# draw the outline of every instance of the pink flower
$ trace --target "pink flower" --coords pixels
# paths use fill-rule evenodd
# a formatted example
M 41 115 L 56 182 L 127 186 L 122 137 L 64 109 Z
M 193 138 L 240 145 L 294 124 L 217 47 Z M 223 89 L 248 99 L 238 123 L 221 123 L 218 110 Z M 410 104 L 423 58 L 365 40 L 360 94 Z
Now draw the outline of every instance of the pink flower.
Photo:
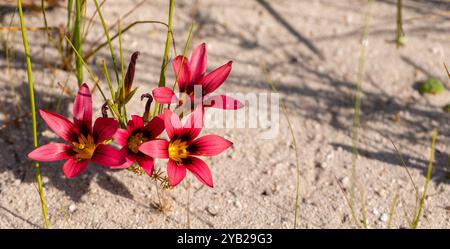
M 83 84 L 78 92 L 73 105 L 73 123 L 61 115 L 40 109 L 40 115 L 51 129 L 59 136 L 68 142 L 68 144 L 60 143 L 53 143 L 44 145 L 37 148 L 28 154 L 28 157 L 33 160 L 45 162 L 50 161 L 67 160 L 63 166 L 64 175 L 68 178 L 72 178 L 84 171 L 87 168 L 89 160 L 97 164 L 108 167 L 112 167 L 120 165 L 126 161 L 124 157 L 117 149 L 101 143 L 110 138 L 116 131 L 118 127 L 118 122 L 111 118 L 97 118 L 92 128 L 92 100 L 90 91 L 87 85 Z
M 202 108 L 196 108 L 183 126 L 178 116 L 169 110 L 165 110 L 164 117 L 165 128 L 169 138 L 169 141 L 162 139 L 157 139 L 143 143 L 138 149 L 143 153 L 154 158 L 168 158 L 167 172 L 169 179 L 169 184 L 174 187 L 181 182 L 186 175 L 186 170 L 188 170 L 198 178 L 201 182 L 210 187 L 214 187 L 211 173 L 206 163 L 195 156 L 214 156 L 219 154 L 231 146 L 232 142 L 216 135 L 208 135 L 197 138 L 203 127 L 203 115 Z
M 144 154 L 138 150 L 143 143 L 154 139 L 162 133 L 164 129 L 164 121 L 162 117 L 158 116 L 154 118 L 144 126 L 143 120 L 140 116 L 132 115 L 132 120 L 129 121 L 127 125 L 127 129 L 118 129 L 114 137 L 115 142 L 122 146 L 121 152 L 126 158 L 126 162 L 117 168 L 127 168 L 131 166 L 133 162 L 137 162 L 139 166 L 143 168 L 148 175 L 151 176 L 153 172 L 154 162 L 153 158 Z
M 232 98 L 225 95 L 208 96 L 221 86 L 227 78 L 232 68 L 232 60 L 222 66 L 205 75 L 206 71 L 206 64 L 207 60 L 206 53 L 206 48 L 204 42 L 193 51 L 190 61 L 186 57 L 178 56 L 173 60 L 173 69 L 177 77 L 178 87 L 180 94 L 180 98 L 177 98 L 173 90 L 167 87 L 160 87 L 153 90 L 153 95 L 156 101 L 162 104 L 177 104 L 180 106 L 189 100 L 192 106 L 194 102 L 194 86 L 196 85 L 201 86 L 201 102 L 206 107 L 213 107 L 223 109 L 228 109 L 235 110 L 243 107 L 243 104 Z M 196 108 L 193 105 L 191 109 Z

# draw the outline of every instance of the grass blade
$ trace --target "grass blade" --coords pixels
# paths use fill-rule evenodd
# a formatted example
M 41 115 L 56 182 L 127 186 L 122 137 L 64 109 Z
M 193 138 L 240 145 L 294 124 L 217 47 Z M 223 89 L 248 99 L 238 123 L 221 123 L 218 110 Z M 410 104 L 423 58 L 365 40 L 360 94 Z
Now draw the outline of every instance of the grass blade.
M 158 21 L 135 21 L 123 29 L 121 33 L 123 34 L 136 25 L 141 24 L 160 24 L 165 26 L 168 27 L 168 26 L 166 23 Z M 108 41 L 105 41 L 105 42 L 99 45 L 94 49 L 91 49 L 84 55 L 84 59 L 87 60 L 95 54 L 101 49 L 105 46 L 108 45 Z M 111 37 L 110 41 L 112 41 L 119 37 L 119 33 L 118 33 Z
M 393 218 L 395 214 L 395 209 L 397 206 L 399 196 L 400 195 L 396 194 L 393 199 L 390 207 L 388 223 L 387 224 L 387 229 L 390 229 L 392 225 Z
M 397 48 L 403 47 L 404 46 L 406 41 L 405 38 L 405 34 L 403 30 L 403 26 L 402 9 L 402 0 L 397 0 L 397 36 L 396 38 Z
M 168 62 L 169 54 L 170 50 L 170 46 L 172 38 L 172 21 L 174 5 L 174 0 L 170 0 L 169 10 L 168 27 L 168 28 L 165 47 L 162 65 L 161 68 L 160 78 L 159 83 L 159 87 L 165 86 L 166 80 L 165 75 Z
M 295 135 L 294 128 L 291 123 L 289 117 L 286 106 L 284 102 L 285 101 L 281 101 L 281 105 L 284 117 L 286 118 L 292 139 L 293 144 L 295 152 L 296 164 L 296 192 L 295 196 L 294 217 L 294 222 L 293 226 L 295 230 L 298 226 L 298 213 L 300 198 L 300 161 L 298 153 L 298 149 Z M 266 77 L 267 82 L 271 85 L 272 91 L 278 93 L 278 91 L 271 77 L 270 73 L 268 69 L 264 64 L 262 67 L 264 73 Z
M 78 54 L 82 54 L 82 38 L 81 29 L 82 7 L 82 0 L 76 0 L 75 3 L 75 18 L 73 40 L 74 38 L 74 44 L 75 48 L 78 53 Z M 78 85 L 80 87 L 83 82 L 83 72 L 82 63 L 78 55 L 75 59 L 76 69 L 76 74 Z
M 98 3 L 97 0 L 94 0 L 95 5 L 99 16 L 101 20 L 102 25 L 104 30 L 110 50 L 111 58 L 112 58 L 113 66 L 115 73 L 117 82 L 119 85 L 120 80 L 118 71 L 117 66 L 116 57 L 115 59 L 114 51 L 109 34 L 108 29 L 107 27 Z
M 435 153 L 435 147 L 437 134 L 437 130 L 435 129 L 433 133 L 432 140 L 431 149 L 428 167 L 426 180 L 421 198 L 420 199 L 420 204 L 418 212 L 413 221 L 411 225 L 411 228 L 417 228 L 419 222 L 422 216 L 423 211 L 424 209 L 426 196 L 429 184 L 430 183 L 433 164 Z
M 34 84 L 33 80 L 32 69 L 27 36 L 25 28 L 24 18 L 22 8 L 22 1 L 18 0 L 18 6 L 20 21 L 22 32 L 22 37 L 26 58 L 27 72 L 29 88 L 30 102 L 31 111 L 32 117 L 32 122 L 33 136 L 34 148 L 38 147 L 37 129 L 36 116 L 36 112 L 34 96 Z M 42 213 L 43 213 L 45 228 L 49 228 L 49 223 L 48 221 L 46 207 L 43 190 L 39 163 L 35 160 L 35 166 L 36 176 L 38 184 L 38 190 L 40 197 Z
M 355 96 L 354 113 L 352 131 L 352 160 L 351 179 L 350 202 L 354 211 L 356 195 L 357 175 L 356 165 L 357 163 L 358 149 L 358 141 L 360 125 L 361 113 L 362 84 L 363 84 L 365 72 L 365 64 L 367 44 L 368 44 L 369 27 L 371 16 L 371 12 L 373 0 L 369 0 L 368 5 L 368 11 L 365 17 L 364 24 L 364 29 L 362 35 L 360 56 L 358 65 L 357 82 L 357 86 Z M 360 200 L 363 202 L 366 200 Z M 362 216 L 365 216 L 364 212 Z M 360 221 L 354 221 L 358 223 Z

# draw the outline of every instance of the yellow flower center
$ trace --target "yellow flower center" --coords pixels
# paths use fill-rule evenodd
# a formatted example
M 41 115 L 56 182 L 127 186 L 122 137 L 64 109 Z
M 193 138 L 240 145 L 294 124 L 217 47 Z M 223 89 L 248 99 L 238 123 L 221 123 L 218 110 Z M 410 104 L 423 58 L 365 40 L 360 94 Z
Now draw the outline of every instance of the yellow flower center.
M 75 153 L 75 158 L 79 161 L 86 159 L 91 159 L 93 155 L 96 148 L 93 137 L 90 135 L 87 136 L 87 138 L 82 134 L 80 134 L 78 138 L 78 142 L 72 142 L 73 146 L 73 148 L 72 148 Z
M 130 150 L 134 153 L 138 153 L 139 151 L 139 146 L 148 140 L 147 138 L 143 137 L 143 133 L 136 133 L 135 135 L 131 136 L 128 140 L 127 145 Z
M 169 153 L 169 158 L 177 163 L 181 163 L 183 158 L 184 159 L 187 158 L 189 155 L 189 153 L 187 149 L 188 148 L 188 144 L 187 142 L 183 142 L 179 139 L 176 140 L 169 143 L 168 151 Z

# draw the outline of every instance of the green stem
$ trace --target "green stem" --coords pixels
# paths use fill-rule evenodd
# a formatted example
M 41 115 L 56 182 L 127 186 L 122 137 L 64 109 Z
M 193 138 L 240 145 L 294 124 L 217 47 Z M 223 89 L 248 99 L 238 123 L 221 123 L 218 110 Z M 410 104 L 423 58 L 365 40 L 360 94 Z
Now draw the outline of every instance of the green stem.
M 298 225 L 298 214 L 300 203 L 300 160 L 298 152 L 298 149 L 294 128 L 289 118 L 289 114 L 286 107 L 285 103 L 282 99 L 281 101 L 281 105 L 283 114 L 286 119 L 288 126 L 292 139 L 293 146 L 294 146 L 296 162 L 296 187 L 295 185 L 296 191 L 295 197 L 294 216 L 294 226 L 293 224 L 294 229 L 297 229 Z M 262 68 L 265 75 L 267 81 L 271 86 L 273 92 L 278 93 L 279 93 L 273 81 L 269 71 L 265 64 Z
M 360 52 L 360 56 L 358 65 L 357 80 L 357 84 L 355 96 L 354 113 L 352 131 L 352 159 L 351 180 L 350 203 L 352 210 L 355 210 L 356 189 L 357 181 L 357 170 L 358 144 L 359 131 L 360 127 L 361 111 L 361 106 L 362 86 L 364 79 L 365 68 L 366 54 L 367 45 L 368 43 L 369 27 L 371 15 L 371 11 L 373 0 L 369 0 L 368 7 L 368 11 L 365 17 L 364 25 L 364 29 L 362 35 L 362 44 Z M 359 224 L 359 220 L 354 222 Z M 365 215 L 363 209 L 363 218 Z M 362 203 L 366 200 L 361 200 Z
M 402 0 L 397 0 L 397 38 L 396 36 L 397 48 L 398 48 L 402 47 L 404 44 L 404 35 L 402 17 Z
M 163 25 L 167 27 L 167 24 L 163 22 L 157 21 L 135 21 L 122 30 L 121 33 L 123 34 L 127 31 L 134 26 L 138 24 L 159 24 Z M 87 60 L 95 54 L 101 49 L 105 46 L 108 45 L 108 41 L 105 41 L 94 49 L 89 49 L 87 53 L 84 55 L 84 59 Z M 112 36 L 110 40 L 112 41 L 117 38 L 118 38 L 119 34 L 118 33 L 113 36 Z
M 115 73 L 117 82 L 119 85 L 120 80 L 118 71 L 117 66 L 117 64 L 115 56 L 114 51 L 109 34 L 107 27 L 98 3 L 97 0 L 94 0 L 95 5 L 103 27 L 105 35 L 106 36 L 109 47 Z
M 165 75 L 167 67 L 170 50 L 171 39 L 172 35 L 172 21 L 174 5 L 174 0 L 170 0 L 169 12 L 168 27 L 168 28 L 165 47 L 163 60 L 161 68 L 160 78 L 159 83 L 159 87 L 165 86 Z
M 82 44 L 81 27 L 81 23 L 82 9 L 81 11 L 82 0 L 76 0 L 75 3 L 75 19 L 74 38 L 73 36 L 75 49 L 80 54 L 82 54 Z M 76 56 L 76 73 L 77 81 L 80 87 L 83 82 L 83 66 L 81 61 L 78 56 L 77 58 Z
M 25 26 L 23 13 L 22 8 L 22 1 L 18 0 L 18 6 L 22 36 L 24 48 L 26 56 L 27 72 L 29 87 L 30 102 L 32 118 L 32 124 L 33 134 L 34 148 L 38 147 L 37 129 L 36 118 L 36 112 L 34 96 L 34 87 L 32 71 L 30 55 L 29 51 L 28 42 Z M 40 197 L 42 211 L 44 219 L 45 224 L 45 228 L 49 228 L 49 224 L 47 216 L 46 206 L 44 196 L 40 171 L 39 163 L 35 160 L 35 166 L 36 176 L 38 184 L 38 189 Z
M 435 147 L 437 134 L 437 130 L 435 129 L 433 133 L 432 140 L 431 149 L 428 168 L 426 180 L 424 187 L 424 189 L 420 200 L 420 204 L 418 212 L 411 225 L 411 228 L 417 228 L 419 222 L 423 212 L 425 204 L 425 201 L 429 184 L 431 179 L 431 175 L 432 171 L 435 152 Z
M 170 0 L 169 10 L 168 27 L 166 41 L 163 59 L 162 63 L 161 68 L 160 78 L 158 86 L 161 87 L 165 86 L 166 82 L 166 78 L 165 75 L 169 58 L 171 39 L 172 41 L 172 21 L 174 5 L 174 0 Z M 162 105 L 160 105 L 157 101 L 155 104 L 155 112 L 157 109 L 158 113 L 158 114 L 162 112 Z
M 67 25 L 66 30 L 71 30 L 71 24 L 72 12 L 73 4 L 73 0 L 68 0 L 67 5 Z

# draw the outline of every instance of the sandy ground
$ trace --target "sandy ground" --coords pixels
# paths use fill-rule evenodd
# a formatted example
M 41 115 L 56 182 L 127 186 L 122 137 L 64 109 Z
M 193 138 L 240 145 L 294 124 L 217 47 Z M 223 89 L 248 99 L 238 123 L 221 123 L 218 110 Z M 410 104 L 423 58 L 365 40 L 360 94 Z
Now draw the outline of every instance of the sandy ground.
M 182 50 L 191 21 L 195 20 L 197 27 L 192 40 L 193 46 L 206 41 L 208 53 L 208 71 L 230 60 L 234 61 L 232 74 L 220 92 L 269 93 L 270 87 L 262 65 L 266 65 L 286 104 L 297 140 L 301 166 L 301 201 L 299 211 L 299 228 L 353 228 L 349 209 L 337 182 L 349 193 L 351 166 L 353 101 L 363 21 L 367 1 L 345 0 L 298 1 L 294 0 L 251 0 L 241 1 L 188 0 L 175 2 L 174 30 L 178 52 Z M 395 0 L 381 0 L 374 4 L 368 48 L 366 74 L 363 87 L 362 120 L 357 167 L 358 183 L 364 190 L 369 228 L 385 228 L 390 206 L 395 194 L 400 196 L 392 227 L 408 227 L 415 201 L 414 189 L 389 139 L 395 141 L 419 190 L 424 185 L 433 127 L 438 129 L 436 160 L 427 198 L 421 228 L 450 228 L 450 197 L 448 159 L 450 136 L 449 114 L 441 111 L 441 107 L 450 101 L 450 93 L 434 96 L 422 96 L 413 88 L 416 82 L 433 75 L 448 83 L 441 62 L 450 63 L 449 34 L 450 24 L 448 16 L 428 16 L 432 13 L 450 10 L 449 2 L 405 0 L 404 28 L 408 38 L 407 47 L 397 50 L 395 44 Z M 41 165 L 48 211 L 52 228 L 183 228 L 189 226 L 195 228 L 293 228 L 296 171 L 294 148 L 286 120 L 280 115 L 280 132 L 274 139 L 264 140 L 259 137 L 267 128 L 205 129 L 202 134 L 217 133 L 235 142 L 233 148 L 217 157 L 207 160 L 213 173 L 215 188 L 205 188 L 190 174 L 191 186 L 187 191 L 184 184 L 171 191 L 163 192 L 171 209 L 163 214 L 153 206 L 158 200 L 155 184 L 146 176 L 138 176 L 126 170 L 116 171 L 93 165 L 81 176 L 72 180 L 65 179 L 58 163 Z M 29 114 L 25 67 L 20 33 L 14 32 L 9 35 L 14 52 L 9 71 L 2 46 L 0 67 L 0 228 L 34 228 L 43 227 L 33 165 L 25 156 L 32 148 L 31 123 Z M 55 53 L 44 33 L 31 32 L 29 36 L 33 63 L 38 107 L 61 112 L 70 117 L 72 95 L 62 94 L 57 82 L 63 84 L 69 76 L 68 86 L 75 92 L 75 78 L 64 71 L 48 67 L 48 63 L 54 61 Z M 135 83 L 140 86 L 138 95 L 149 91 L 157 84 L 165 37 L 163 27 L 145 24 L 134 28 L 123 36 L 126 59 L 137 49 L 141 52 L 137 67 Z M 168 1 L 148 1 L 122 23 L 130 23 L 135 20 L 167 20 Z M 139 2 L 131 1 L 109 1 L 104 8 L 106 21 L 111 23 Z M 50 26 L 63 25 L 66 13 L 62 7 L 48 12 Z M 58 140 L 39 118 L 40 144 Z M 100 66 L 101 60 L 108 57 L 109 50 L 105 48 L 92 60 L 96 75 L 101 75 Z M 29 26 L 42 26 L 41 13 L 26 12 L 26 21 Z M 145 104 L 136 100 L 130 105 L 128 113 L 141 113 Z M 12 12 L 1 5 L 3 26 L 11 21 Z M 97 22 L 89 36 L 90 42 L 102 34 L 101 26 Z M 95 115 L 100 115 L 101 97 L 96 91 Z M 173 73 L 169 70 L 168 78 L 173 81 Z M 165 161 L 159 161 L 157 166 L 164 167 Z M 187 211 L 188 191 L 190 216 Z

